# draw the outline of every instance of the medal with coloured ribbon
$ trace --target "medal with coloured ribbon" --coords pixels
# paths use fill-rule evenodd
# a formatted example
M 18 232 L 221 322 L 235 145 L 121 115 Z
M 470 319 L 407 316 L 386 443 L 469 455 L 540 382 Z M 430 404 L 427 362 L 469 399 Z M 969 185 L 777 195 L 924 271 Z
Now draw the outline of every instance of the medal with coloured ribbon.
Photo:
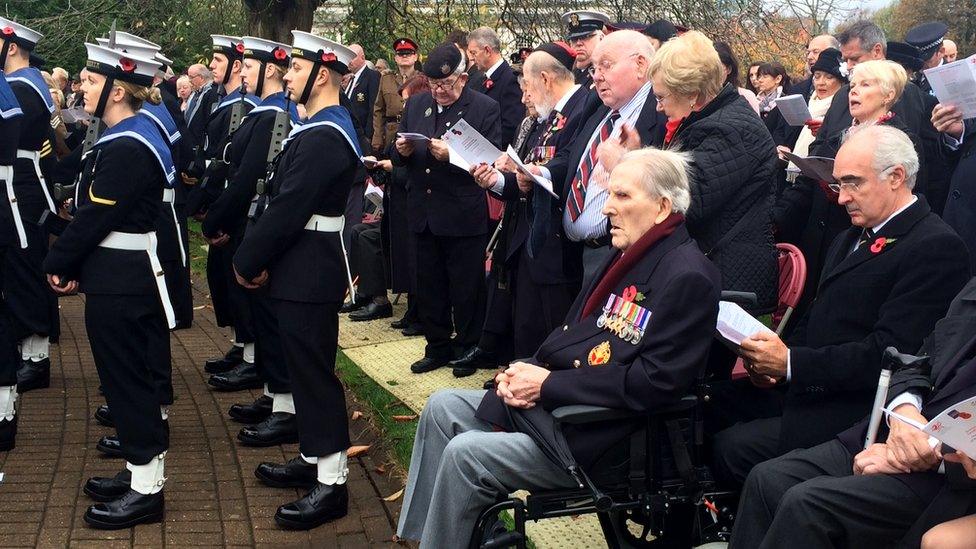
M 648 310 L 633 301 L 638 292 L 631 286 L 624 291 L 624 295 L 620 296 L 611 293 L 597 321 L 597 326 L 602 329 L 606 329 L 622 339 L 636 345 L 643 336 L 652 313 Z

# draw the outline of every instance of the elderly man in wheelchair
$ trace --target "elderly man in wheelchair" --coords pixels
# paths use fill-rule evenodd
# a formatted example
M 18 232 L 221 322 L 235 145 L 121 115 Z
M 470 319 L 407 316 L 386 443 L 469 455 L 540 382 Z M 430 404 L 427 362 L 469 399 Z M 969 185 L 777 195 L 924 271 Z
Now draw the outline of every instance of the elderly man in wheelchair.
M 418 426 L 398 532 L 400 538 L 418 540 L 423 548 L 524 546 L 524 520 L 597 511 L 611 546 L 628 536 L 627 520 L 643 526 L 643 534 L 666 538 L 672 503 L 698 498 L 702 494 L 689 448 L 694 449 L 695 394 L 714 333 L 721 287 L 719 272 L 688 235 L 683 216 L 690 203 L 687 158 L 680 153 L 647 149 L 627 153 L 611 174 L 605 209 L 615 252 L 585 285 L 569 312 L 565 325 L 554 330 L 532 358 L 516 362 L 496 376 L 496 391 L 444 390 L 431 395 Z M 515 511 L 516 531 L 488 541 L 481 535 L 505 506 Z M 506 496 L 522 488 L 533 493 L 526 506 Z M 677 492 L 669 490 L 668 477 L 677 479 Z M 690 546 L 690 538 L 676 544 Z

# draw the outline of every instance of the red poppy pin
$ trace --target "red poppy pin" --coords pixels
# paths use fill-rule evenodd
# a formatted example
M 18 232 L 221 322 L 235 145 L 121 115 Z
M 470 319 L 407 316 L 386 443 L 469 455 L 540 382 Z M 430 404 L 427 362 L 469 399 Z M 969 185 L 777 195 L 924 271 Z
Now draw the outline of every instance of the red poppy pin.
M 562 113 L 557 113 L 556 117 L 553 123 L 553 131 L 557 131 L 563 129 L 567 123 L 567 119 Z
M 326 63 L 330 62 L 334 62 L 338 59 L 337 58 L 335 54 L 330 52 L 324 52 L 321 54 L 321 58 L 322 62 Z
M 11 36 L 14 35 L 14 29 L 10 26 L 5 26 L 7 27 L 3 27 L 2 31 L 0 31 L 3 35 L 7 36 Z
M 235 45 L 235 49 L 239 54 L 243 54 L 245 49 L 243 42 L 240 42 Z
M 883 237 L 878 237 L 871 246 L 870 250 L 873 254 L 877 254 L 881 253 L 886 246 L 895 242 L 898 239 L 891 239 Z
M 119 65 L 122 71 L 126 73 L 130 73 L 134 72 L 137 66 L 135 62 L 129 58 L 121 57 L 119 60 Z
M 484 86 L 486 90 L 490 90 L 494 85 L 494 81 L 490 79 L 486 79 L 484 83 Z
M 276 47 L 273 51 L 273 56 L 276 60 L 281 61 L 285 60 L 288 56 L 286 51 L 280 47 Z

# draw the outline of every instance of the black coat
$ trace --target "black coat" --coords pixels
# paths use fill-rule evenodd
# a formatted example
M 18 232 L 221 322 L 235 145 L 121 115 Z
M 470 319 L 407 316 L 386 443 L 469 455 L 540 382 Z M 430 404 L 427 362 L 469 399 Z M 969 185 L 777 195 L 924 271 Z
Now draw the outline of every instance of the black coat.
M 476 86 L 472 88 L 496 101 L 500 106 L 501 128 L 501 139 L 499 148 L 503 150 L 514 141 L 515 134 L 522 120 L 525 116 L 525 107 L 521 101 L 522 91 L 515 74 L 507 62 L 503 61 L 501 65 L 492 73 L 491 78 L 485 78 Z
M 188 133 L 189 145 L 194 148 L 203 146 L 206 133 L 208 118 L 214 106 L 219 100 L 221 95 L 217 84 L 212 84 L 203 92 L 203 96 L 200 99 L 199 107 L 193 113 L 192 118 L 185 118 Z
M 976 172 L 976 123 L 968 120 L 963 144 L 958 150 L 950 153 L 950 157 L 955 163 L 943 216 L 944 220 L 955 230 L 969 247 L 972 269 L 976 273 L 976 182 L 973 177 Z
M 877 236 L 894 239 L 877 253 L 872 252 L 873 242 L 865 243 L 849 254 L 862 232 L 861 227 L 852 227 L 837 237 L 830 249 L 816 300 L 788 340 L 792 378 L 787 386 L 780 440 L 782 451 L 813 446 L 826 441 L 867 415 L 874 398 L 885 348 L 892 346 L 909 352 L 918 348 L 970 276 L 968 254 L 963 243 L 941 219 L 931 212 L 923 197 L 884 225 Z
M 700 111 L 693 113 L 681 123 L 668 147 L 689 152 L 693 155 L 692 169 L 691 206 L 687 214 L 688 231 L 722 272 L 723 290 L 756 292 L 759 310 L 770 310 L 775 306 L 777 295 L 777 263 L 772 231 L 771 211 L 774 200 L 774 171 L 776 160 L 775 146 L 769 133 L 748 103 L 731 85 L 726 85 L 719 94 Z M 741 219 L 745 221 L 729 239 L 725 238 Z
M 274 174 L 270 181 L 270 202 L 256 223 L 247 230 L 243 241 L 234 256 L 233 265 L 244 278 L 252 280 L 265 270 L 270 273 L 269 292 L 272 298 L 307 303 L 341 303 L 345 295 L 347 275 L 340 234 L 311 231 L 304 228 L 313 214 L 334 217 L 343 215 L 354 176 L 361 163 L 344 136 L 331 126 L 321 125 L 306 129 L 290 138 L 282 152 Z
M 429 229 L 436 236 L 474 236 L 488 233 L 488 216 L 485 192 L 467 172 L 449 163 L 437 160 L 429 153 L 426 143 L 416 143 L 412 155 L 404 157 L 393 148 L 391 157 L 395 165 L 407 166 L 408 176 L 407 186 L 410 229 L 419 234 Z M 451 126 L 462 118 L 497 147 L 500 143 L 500 124 L 498 104 L 477 91 L 465 88 L 456 102 L 445 109 L 444 113 L 438 115 L 437 106 L 429 92 L 410 97 L 405 105 L 398 132 L 420 133 L 429 137 L 439 138 Z M 440 127 L 436 126 L 440 117 Z
M 32 151 L 41 151 L 44 143 L 48 138 L 52 113 L 48 110 L 44 101 L 34 87 L 22 81 L 9 81 L 10 86 L 23 112 L 19 125 L 20 134 L 17 149 Z M 21 216 L 25 223 L 36 223 L 43 211 L 50 208 L 31 160 L 19 158 L 13 162 L 14 174 L 14 187 Z
M 365 136 L 367 143 L 372 140 L 373 132 L 373 112 L 376 96 L 379 90 L 380 75 L 378 71 L 365 67 L 351 94 L 342 93 L 349 98 L 350 112 Z
M 579 318 L 586 301 L 618 253 L 612 254 L 592 279 L 588 280 L 567 315 L 566 325 L 552 332 L 530 362 L 544 366 L 552 371 L 543 384 L 539 403 L 546 411 L 573 404 L 587 404 L 622 409 L 645 411 L 669 405 L 691 392 L 702 370 L 713 337 L 720 291 L 720 276 L 715 266 L 705 258 L 682 224 L 672 234 L 653 245 L 613 290 L 618 297 L 626 287 L 633 285 L 647 298 L 637 304 L 653 312 L 644 337 L 635 345 L 596 325 L 596 319 L 603 312 L 599 307 L 584 318 Z M 614 421 L 564 430 L 573 454 L 584 467 L 589 466 L 635 428 L 634 424 Z M 504 404 L 490 391 L 479 406 L 478 417 L 497 425 L 508 427 Z M 590 352 L 605 341 L 610 345 L 609 363 L 591 367 Z

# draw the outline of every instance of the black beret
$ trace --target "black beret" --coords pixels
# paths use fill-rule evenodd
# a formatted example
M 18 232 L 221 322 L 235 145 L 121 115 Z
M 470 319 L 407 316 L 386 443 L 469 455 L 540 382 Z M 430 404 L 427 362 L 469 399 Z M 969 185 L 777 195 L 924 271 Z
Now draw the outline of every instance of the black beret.
M 905 42 L 919 49 L 922 59 L 926 60 L 932 56 L 941 45 L 948 30 L 946 23 L 939 21 L 930 21 L 916 26 L 912 28 L 906 33 Z
M 460 52 L 454 44 L 450 43 L 445 43 L 438 46 L 432 51 L 431 51 L 423 65 L 422 72 L 430 78 L 437 79 L 442 79 L 452 75 L 462 62 L 462 57 Z
M 664 20 L 657 20 L 647 26 L 642 32 L 646 35 L 662 42 L 665 42 L 677 36 L 677 28 L 671 22 Z
M 827 48 L 821 52 L 816 62 L 811 69 L 811 72 L 821 71 L 832 75 L 842 81 L 847 81 L 846 74 L 842 72 L 841 66 L 843 62 L 841 52 L 834 48 Z
M 544 44 L 535 49 L 538 51 L 542 51 L 552 56 L 570 71 L 572 71 L 575 63 L 576 52 L 564 42 L 559 41 Z
M 606 26 L 608 32 L 614 32 L 620 30 L 632 30 L 643 33 L 647 29 L 648 25 L 644 23 L 629 21 L 612 22 Z
M 924 60 L 919 49 L 913 45 L 908 43 L 893 41 L 889 41 L 887 45 L 886 58 L 903 66 L 906 70 L 913 71 L 921 70 L 924 64 Z

